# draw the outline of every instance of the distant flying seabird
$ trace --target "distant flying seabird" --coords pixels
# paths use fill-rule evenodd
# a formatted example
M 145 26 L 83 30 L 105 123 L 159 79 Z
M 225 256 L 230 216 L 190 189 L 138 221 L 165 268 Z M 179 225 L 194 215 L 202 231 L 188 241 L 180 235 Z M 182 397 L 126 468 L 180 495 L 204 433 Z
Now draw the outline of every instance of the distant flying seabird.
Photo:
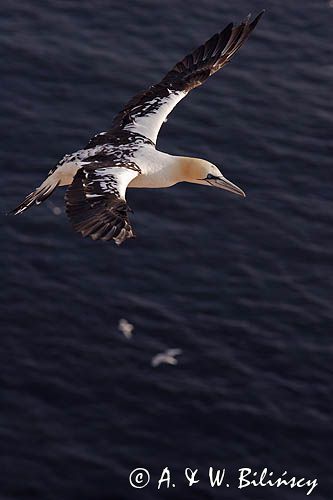
M 132 338 L 134 327 L 134 325 L 128 322 L 126 319 L 123 318 L 119 320 L 118 327 L 119 331 L 128 339 Z
M 126 188 L 165 188 L 180 182 L 185 182 L 218 187 L 245 197 L 244 191 L 225 178 L 217 167 L 210 162 L 202 159 L 169 155 L 156 149 L 157 136 L 162 125 L 176 104 L 194 88 L 202 84 L 213 74 L 226 65 L 242 45 L 256 26 L 263 13 L 262 11 L 252 22 L 250 14 L 240 25 L 234 27 L 231 22 L 222 32 L 216 34 L 174 66 L 159 83 L 133 97 L 115 118 L 111 128 L 94 136 L 84 149 L 67 155 L 50 171 L 46 180 L 19 205 L 10 213 L 18 215 L 34 204 L 39 204 L 46 200 L 58 186 L 69 186 L 65 195 L 66 211 L 76 231 L 95 240 L 114 240 L 119 246 L 125 239 L 136 237 L 127 214 L 131 211 L 125 199 Z
M 183 350 L 176 348 L 172 349 L 169 349 L 164 352 L 160 353 L 159 353 L 153 357 L 151 361 L 151 366 L 156 367 L 163 363 L 167 364 L 174 365 L 178 364 L 178 361 L 175 356 L 181 355 Z

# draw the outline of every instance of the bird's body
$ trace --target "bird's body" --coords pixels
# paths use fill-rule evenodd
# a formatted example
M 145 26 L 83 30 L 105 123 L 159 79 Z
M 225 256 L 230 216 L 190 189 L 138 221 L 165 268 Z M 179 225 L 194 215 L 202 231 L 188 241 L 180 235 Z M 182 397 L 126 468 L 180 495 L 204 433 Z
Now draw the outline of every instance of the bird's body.
M 173 156 L 156 150 L 156 142 L 160 128 L 175 105 L 194 88 L 200 85 L 211 75 L 223 67 L 240 47 L 254 28 L 262 13 L 250 23 L 250 16 L 238 26 L 228 25 L 222 32 L 217 34 L 174 66 L 160 82 L 134 97 L 115 118 L 111 129 L 94 136 L 84 148 L 64 157 L 49 174 L 45 181 L 20 204 L 12 213 L 19 214 L 34 204 L 39 204 L 51 195 L 57 186 L 69 186 L 65 196 L 67 213 L 77 231 L 94 239 L 113 240 L 118 244 L 135 236 L 128 217 L 128 208 L 125 198 L 126 188 L 162 188 L 169 187 L 179 182 L 188 182 L 219 187 L 244 196 L 243 191 L 225 178 L 216 166 L 205 160 L 193 158 Z
M 48 182 L 57 183 L 58 186 L 65 186 L 71 184 L 78 170 L 84 167 L 87 163 L 92 161 L 100 163 L 102 156 L 106 162 L 110 161 L 114 162 L 114 169 L 118 166 L 122 168 L 124 161 L 128 166 L 128 168 L 140 174 L 135 176 L 132 181 L 128 184 L 127 188 L 162 188 L 169 187 L 183 180 L 184 171 L 187 164 L 187 160 L 191 161 L 196 159 L 173 156 L 157 150 L 154 144 L 149 141 L 143 136 L 131 132 L 127 137 L 130 142 L 123 145 L 108 143 L 77 151 L 77 152 L 67 155 L 59 162 L 57 167 L 53 170 L 48 178 Z M 99 160 L 94 160 L 97 156 Z
M 174 349 L 169 349 L 163 352 L 159 353 L 152 358 L 151 363 L 152 366 L 155 367 L 159 366 L 160 364 L 164 364 L 177 365 L 178 361 L 176 357 L 182 354 L 182 350 L 177 348 L 172 348 Z

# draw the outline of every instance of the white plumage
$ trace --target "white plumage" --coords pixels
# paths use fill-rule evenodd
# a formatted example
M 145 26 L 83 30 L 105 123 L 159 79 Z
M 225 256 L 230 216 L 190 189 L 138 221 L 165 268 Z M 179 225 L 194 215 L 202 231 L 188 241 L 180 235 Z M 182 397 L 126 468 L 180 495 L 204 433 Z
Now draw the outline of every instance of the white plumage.
M 49 174 L 43 183 L 11 212 L 16 215 L 21 213 L 34 204 L 39 204 L 49 197 L 57 186 L 69 186 L 65 195 L 66 211 L 75 229 L 84 236 L 89 236 L 93 239 L 113 240 L 118 244 L 135 235 L 128 216 L 129 209 L 125 197 L 127 187 L 136 188 L 159 188 L 168 187 L 180 182 L 186 182 L 218 187 L 245 196 L 243 191 L 225 178 L 218 168 L 209 161 L 187 157 L 176 157 L 156 150 L 156 142 L 160 128 L 172 110 L 191 90 L 205 82 L 209 77 L 224 66 L 238 50 L 258 23 L 263 12 L 252 21 L 249 16 L 237 26 L 230 24 L 175 65 L 159 83 L 133 97 L 115 118 L 111 129 L 95 135 L 89 142 L 86 147 L 64 157 Z

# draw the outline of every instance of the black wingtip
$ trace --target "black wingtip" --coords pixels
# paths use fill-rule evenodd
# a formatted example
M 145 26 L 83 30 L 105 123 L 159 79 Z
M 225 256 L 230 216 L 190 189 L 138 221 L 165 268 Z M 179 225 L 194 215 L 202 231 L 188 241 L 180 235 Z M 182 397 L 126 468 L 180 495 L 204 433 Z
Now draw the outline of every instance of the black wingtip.
M 252 32 L 257 25 L 259 21 L 265 12 L 265 9 L 264 9 L 257 15 L 249 25 L 250 29 Z
M 258 22 L 265 13 L 266 11 L 266 9 L 263 9 L 256 17 L 254 20 L 255 23 L 255 21 Z

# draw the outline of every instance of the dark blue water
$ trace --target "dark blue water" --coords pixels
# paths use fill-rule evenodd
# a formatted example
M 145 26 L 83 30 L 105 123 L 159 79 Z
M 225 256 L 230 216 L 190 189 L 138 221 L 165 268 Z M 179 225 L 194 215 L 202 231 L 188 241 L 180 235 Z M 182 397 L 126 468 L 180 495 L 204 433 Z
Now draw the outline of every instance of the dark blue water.
M 1 209 L 4 214 L 41 182 L 50 168 L 65 154 L 84 146 L 93 134 L 110 126 L 113 116 L 134 93 L 159 80 L 176 61 L 230 21 L 239 21 L 250 11 L 268 10 L 255 32 L 230 65 L 178 105 L 160 135 L 159 148 L 172 153 L 206 158 L 221 167 L 224 174 L 248 192 L 245 201 L 220 190 L 182 184 L 167 190 L 130 190 L 128 197 L 138 238 L 121 247 L 85 240 L 73 232 L 63 211 L 55 215 L 54 207 L 64 207 L 61 189 L 50 201 L 17 218 L 2 217 L 1 245 L 0 448 L 0 498 L 55 500 L 154 499 L 274 499 L 295 500 L 306 497 L 305 488 L 237 488 L 237 470 L 245 466 L 260 471 L 266 466 L 278 476 L 283 472 L 320 482 L 310 497 L 325 500 L 331 499 L 333 465 L 332 401 L 333 315 L 332 247 L 333 241 L 332 166 L 333 140 L 333 9 L 326 0 L 282 2 L 278 0 L 133 1 L 14 0 L 2 2 L 0 28 L 1 100 Z M 169 346 L 183 349 L 177 366 L 150 367 L 151 357 Z M 143 490 L 133 489 L 128 483 L 129 472 L 136 467 L 149 468 L 152 483 Z M 231 488 L 210 488 L 207 477 L 207 467 L 226 468 Z M 176 488 L 157 490 L 157 480 L 165 466 L 169 466 Z M 121 317 L 136 325 L 133 340 L 126 340 L 116 328 Z M 184 478 L 184 467 L 199 468 L 202 481 L 189 489 Z

